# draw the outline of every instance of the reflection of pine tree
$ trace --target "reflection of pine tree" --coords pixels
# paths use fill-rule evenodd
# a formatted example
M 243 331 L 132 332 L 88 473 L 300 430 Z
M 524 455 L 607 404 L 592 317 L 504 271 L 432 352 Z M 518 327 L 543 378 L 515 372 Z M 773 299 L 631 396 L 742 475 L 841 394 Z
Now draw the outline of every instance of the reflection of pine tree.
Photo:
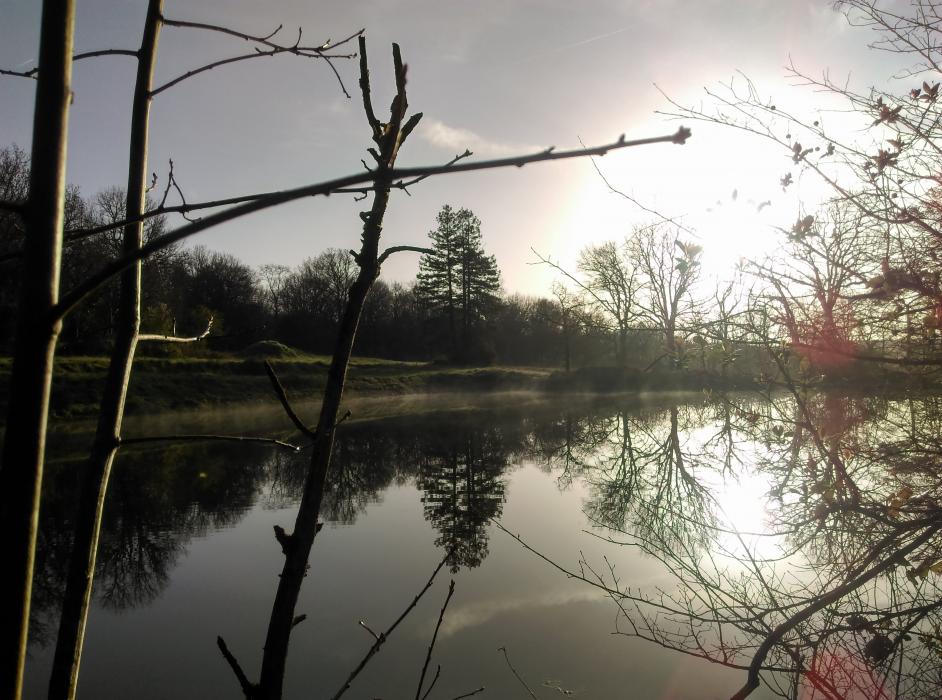
M 500 515 L 504 499 L 504 484 L 501 477 L 507 463 L 497 431 L 477 432 L 463 431 L 450 443 L 430 452 L 423 467 L 419 482 L 424 494 L 422 499 L 425 516 L 439 532 L 435 545 L 451 551 L 448 561 L 453 574 L 462 566 L 473 568 L 479 565 L 488 554 L 487 524 L 490 518 Z

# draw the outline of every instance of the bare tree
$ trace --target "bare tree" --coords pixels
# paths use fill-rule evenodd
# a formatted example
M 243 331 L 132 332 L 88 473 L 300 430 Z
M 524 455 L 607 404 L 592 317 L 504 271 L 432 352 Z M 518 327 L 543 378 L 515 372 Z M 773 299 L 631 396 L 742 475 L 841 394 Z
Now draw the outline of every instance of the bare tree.
M 663 225 L 654 225 L 636 229 L 627 242 L 629 259 L 636 270 L 640 280 L 641 292 L 637 301 L 639 317 L 652 328 L 656 329 L 662 334 L 665 353 L 677 367 L 680 363 L 678 333 L 683 326 L 693 320 L 698 304 L 693 295 L 693 286 L 699 274 L 699 257 L 702 249 L 695 243 L 681 241 L 681 231 L 677 229 L 665 229 Z
M 583 288 L 600 309 L 609 317 L 615 337 L 615 353 L 616 365 L 624 367 L 627 359 L 627 336 L 638 317 L 637 299 L 640 283 L 638 276 L 638 271 L 628 258 L 626 243 L 620 245 L 614 242 L 608 242 L 598 246 L 586 248 L 580 255 L 578 268 L 586 277 Z

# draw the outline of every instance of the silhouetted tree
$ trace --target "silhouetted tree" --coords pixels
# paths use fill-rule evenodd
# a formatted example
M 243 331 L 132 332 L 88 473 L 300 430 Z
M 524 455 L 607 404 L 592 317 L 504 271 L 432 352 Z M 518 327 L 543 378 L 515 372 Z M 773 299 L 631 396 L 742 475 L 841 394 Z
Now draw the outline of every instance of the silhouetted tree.
M 495 257 L 484 252 L 480 229 L 481 222 L 469 209 L 455 209 L 446 204 L 437 216 L 438 227 L 428 233 L 432 243 L 432 252 L 421 256 L 416 293 L 426 304 L 433 319 L 446 322 L 451 359 L 470 360 L 475 351 L 480 352 L 482 326 L 499 304 L 500 276 Z

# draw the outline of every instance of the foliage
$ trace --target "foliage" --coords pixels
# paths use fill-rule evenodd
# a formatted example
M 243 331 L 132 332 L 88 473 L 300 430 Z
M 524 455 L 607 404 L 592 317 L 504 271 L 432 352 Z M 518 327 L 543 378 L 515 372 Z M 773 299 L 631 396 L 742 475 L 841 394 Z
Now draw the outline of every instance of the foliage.
M 446 204 L 436 217 L 437 227 L 429 233 L 433 249 L 421 257 L 416 289 L 417 295 L 426 309 L 432 323 L 447 334 L 450 358 L 461 361 L 486 359 L 487 351 L 481 332 L 499 306 L 500 274 L 494 256 L 485 254 L 480 230 L 481 222 L 470 210 L 462 208 L 457 210 Z

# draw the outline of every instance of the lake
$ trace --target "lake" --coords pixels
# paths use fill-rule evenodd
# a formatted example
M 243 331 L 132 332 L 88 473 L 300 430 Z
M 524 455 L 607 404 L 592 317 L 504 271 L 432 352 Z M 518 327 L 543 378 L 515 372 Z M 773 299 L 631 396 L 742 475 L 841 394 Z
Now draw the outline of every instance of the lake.
M 942 423 L 937 398 L 887 399 L 823 395 L 669 395 L 547 398 L 515 393 L 484 398 L 414 399 L 392 409 L 366 405 L 339 430 L 328 491 L 296 612 L 307 617 L 293 628 L 284 679 L 284 698 L 333 697 L 379 636 L 407 608 L 442 561 L 433 583 L 352 684 L 346 698 L 423 697 L 435 678 L 429 700 L 456 698 L 484 687 L 475 697 L 520 698 L 728 698 L 744 684 L 752 655 L 780 625 L 790 625 L 765 656 L 767 682 L 750 696 L 793 697 L 931 697 L 940 674 L 939 591 L 938 427 Z M 309 454 L 262 444 L 217 442 L 124 447 L 114 468 L 103 522 L 93 607 L 87 629 L 78 696 L 86 698 L 240 698 L 240 685 L 216 644 L 220 635 L 251 681 L 257 680 L 283 556 L 272 528 L 293 528 Z M 47 469 L 26 697 L 43 697 L 48 679 L 69 539 L 81 431 L 59 435 L 59 458 Z M 272 410 L 135 420 L 130 433 L 211 432 L 267 434 L 295 440 L 284 419 Z M 420 694 L 417 689 L 433 634 L 436 640 Z M 436 630 L 451 579 L 455 590 Z

